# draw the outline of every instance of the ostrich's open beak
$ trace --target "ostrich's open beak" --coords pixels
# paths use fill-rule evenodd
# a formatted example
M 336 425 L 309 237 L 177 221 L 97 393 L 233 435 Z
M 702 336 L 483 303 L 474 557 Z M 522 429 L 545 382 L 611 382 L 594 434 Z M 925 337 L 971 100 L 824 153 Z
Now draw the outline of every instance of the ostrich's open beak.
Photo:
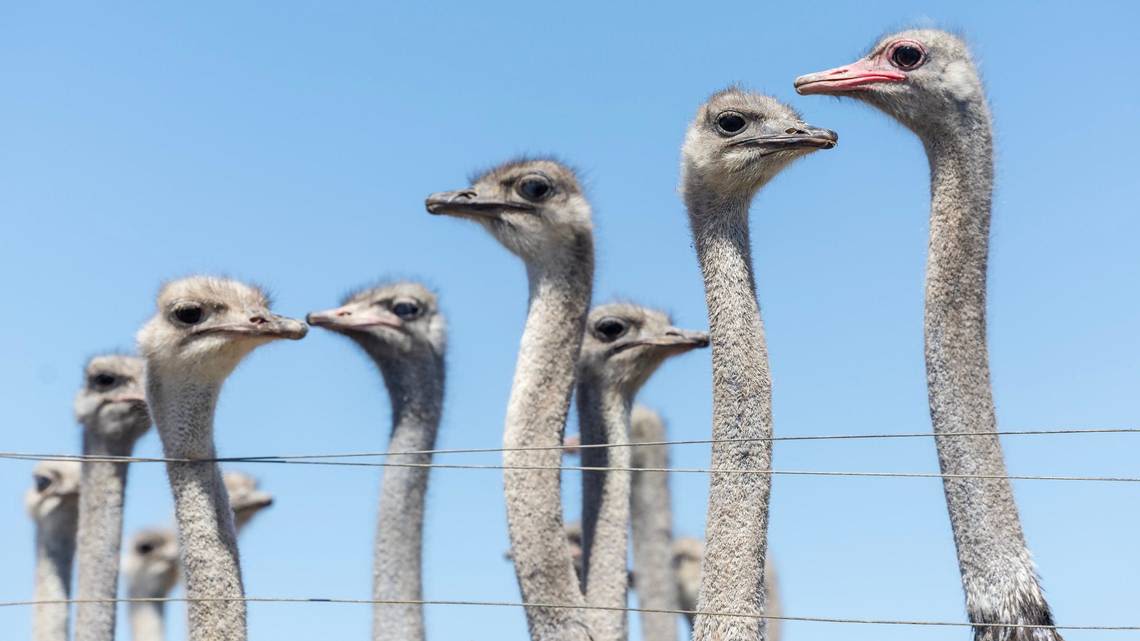
M 864 58 L 850 64 L 824 71 L 803 75 L 797 78 L 794 83 L 796 91 L 801 95 L 818 94 L 832 94 L 864 89 L 873 84 L 902 82 L 907 79 L 904 73 L 871 59 Z
M 394 314 L 376 305 L 363 305 L 349 304 L 338 308 L 310 313 L 305 317 L 308 324 L 339 332 L 363 329 L 378 326 L 386 326 L 396 328 L 402 327 L 402 320 Z
M 448 215 L 466 217 L 498 218 L 506 210 L 522 211 L 533 211 L 535 207 L 522 203 L 510 202 L 497 198 L 482 196 L 474 189 L 465 189 L 433 193 L 426 199 L 425 205 L 428 212 L 435 215 Z

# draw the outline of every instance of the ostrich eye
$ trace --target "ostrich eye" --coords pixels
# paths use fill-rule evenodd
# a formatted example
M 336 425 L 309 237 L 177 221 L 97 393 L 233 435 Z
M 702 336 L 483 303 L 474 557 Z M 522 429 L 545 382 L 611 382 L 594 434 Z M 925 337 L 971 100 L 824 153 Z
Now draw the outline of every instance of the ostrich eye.
M 716 120 L 717 127 L 720 132 L 727 135 L 734 135 L 740 132 L 746 127 L 747 123 L 746 119 L 740 114 L 736 112 L 724 112 L 719 115 Z
M 615 340 L 624 334 L 628 328 L 628 324 L 624 321 L 620 319 L 612 317 L 608 317 L 602 319 L 595 324 L 595 330 L 598 336 L 604 341 L 609 342 Z
M 113 375 L 106 373 L 98 373 L 91 377 L 91 386 L 97 388 L 108 388 L 112 386 L 117 382 L 117 378 Z
M 417 302 L 408 300 L 396 301 L 392 306 L 391 310 L 395 315 L 404 320 L 408 320 L 413 319 L 419 316 L 421 312 L 421 307 Z
M 173 315 L 179 322 L 189 325 L 199 324 L 204 319 L 204 311 L 201 305 L 194 304 L 179 306 L 174 310 Z
M 890 57 L 891 62 L 898 68 L 906 70 L 916 68 L 924 60 L 924 53 L 922 49 L 917 46 L 910 44 L 903 44 L 894 48 Z
M 143 555 L 147 555 L 151 553 L 155 548 L 154 544 L 147 542 L 139 543 L 136 547 L 137 554 Z
M 49 477 L 44 475 L 36 474 L 34 477 L 34 483 L 37 492 L 42 493 L 52 484 L 52 479 Z
M 539 201 L 549 196 L 553 190 L 553 188 L 549 180 L 544 177 L 535 175 L 526 177 L 518 183 L 517 190 L 521 196 L 531 201 Z

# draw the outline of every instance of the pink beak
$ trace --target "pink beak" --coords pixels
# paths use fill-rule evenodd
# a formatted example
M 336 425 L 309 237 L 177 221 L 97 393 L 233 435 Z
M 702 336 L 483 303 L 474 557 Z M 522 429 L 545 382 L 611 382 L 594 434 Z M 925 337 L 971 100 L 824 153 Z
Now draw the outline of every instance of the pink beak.
M 360 329 L 377 326 L 386 326 L 397 328 L 402 326 L 402 320 L 392 313 L 374 306 L 362 306 L 349 304 L 342 307 L 308 314 L 306 319 L 309 324 L 333 330 Z
M 861 89 L 873 84 L 901 82 L 906 80 L 906 75 L 902 72 L 871 59 L 864 58 L 851 64 L 824 71 L 801 76 L 796 79 L 794 85 L 797 92 L 802 95 L 815 94 L 831 94 Z

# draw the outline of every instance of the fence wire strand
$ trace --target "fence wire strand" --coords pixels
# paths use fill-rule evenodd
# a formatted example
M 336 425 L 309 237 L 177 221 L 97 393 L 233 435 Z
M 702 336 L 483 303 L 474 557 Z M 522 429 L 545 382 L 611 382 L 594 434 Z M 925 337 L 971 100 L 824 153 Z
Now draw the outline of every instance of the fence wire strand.
M 249 603 L 317 603 L 363 605 L 422 606 L 461 606 L 562 609 L 616 611 L 620 612 L 726 617 L 818 623 L 873 625 L 1038 629 L 1048 630 L 1117 631 L 1140 631 L 1140 625 L 1062 625 L 999 623 L 975 623 L 954 621 L 912 620 L 811 616 L 769 615 L 745 613 L 691 610 L 640 608 L 576 604 L 537 603 L 479 600 L 386 600 L 310 597 L 247 597 L 218 597 L 196 598 L 185 597 L 27 600 L 0 601 L 0 607 L 11 607 L 45 605 L 65 605 L 85 603 L 174 603 L 243 601 Z

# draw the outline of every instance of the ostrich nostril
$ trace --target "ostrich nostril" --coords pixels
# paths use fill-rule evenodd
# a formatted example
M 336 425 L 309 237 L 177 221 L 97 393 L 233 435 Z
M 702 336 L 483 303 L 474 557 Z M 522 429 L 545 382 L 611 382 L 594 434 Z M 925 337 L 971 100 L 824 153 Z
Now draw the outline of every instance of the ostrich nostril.
M 789 127 L 785 131 L 786 134 L 795 134 L 806 135 L 807 131 L 803 129 Z
M 464 190 L 458 191 L 449 199 L 449 202 L 453 202 L 456 200 L 468 200 L 473 198 L 476 196 L 476 192 L 471 189 Z
M 265 324 L 269 322 L 264 316 L 260 315 L 254 315 L 249 319 L 252 324 L 258 325 Z
M 338 311 L 336 315 L 339 317 L 351 316 L 352 312 L 350 311 L 344 310 L 340 310 L 342 311 Z

